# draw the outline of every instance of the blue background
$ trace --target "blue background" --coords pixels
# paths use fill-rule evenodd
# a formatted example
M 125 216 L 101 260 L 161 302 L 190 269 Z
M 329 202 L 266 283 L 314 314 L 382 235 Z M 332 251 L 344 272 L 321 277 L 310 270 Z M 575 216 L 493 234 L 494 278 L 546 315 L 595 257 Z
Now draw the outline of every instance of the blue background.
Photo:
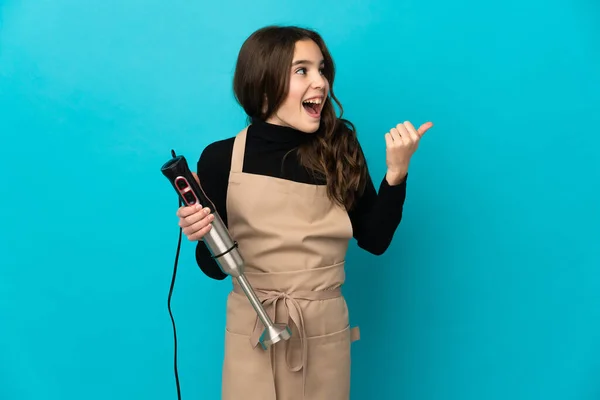
M 166 305 L 178 234 L 175 193 L 158 170 L 173 148 L 194 164 L 203 148 L 212 141 L 235 135 L 244 125 L 244 115 L 234 101 L 230 85 L 236 56 L 244 39 L 257 28 L 270 23 L 300 24 L 321 31 L 340 69 L 335 86 L 349 119 L 355 122 L 376 182 L 385 174 L 385 130 L 407 119 L 417 124 L 430 120 L 436 124 L 425 136 L 411 166 L 405 217 L 389 251 L 379 258 L 350 247 L 346 291 L 353 324 L 361 325 L 362 338 L 353 348 L 353 399 L 456 400 L 600 399 L 600 267 L 598 127 L 600 123 L 600 5 L 590 0 L 468 1 L 327 1 L 304 3 L 277 0 L 204 2 L 139 0 L 48 0 L 28 1 L 4 0 L 0 9 L 0 150 L 2 158 L 0 305 L 0 400 L 175 399 L 172 328 Z M 207 280 L 194 263 L 193 245 L 184 239 L 173 305 L 179 339 L 179 369 L 184 399 L 219 399 L 225 299 L 231 283 Z

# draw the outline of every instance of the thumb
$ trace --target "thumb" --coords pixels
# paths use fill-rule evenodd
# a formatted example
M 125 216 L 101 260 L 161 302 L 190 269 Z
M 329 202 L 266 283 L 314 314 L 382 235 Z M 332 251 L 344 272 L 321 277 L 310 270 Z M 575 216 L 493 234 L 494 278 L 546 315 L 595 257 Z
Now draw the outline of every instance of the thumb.
M 433 123 L 431 122 L 426 122 L 419 127 L 418 132 L 419 136 L 423 136 L 427 130 L 429 130 L 433 125 Z
M 197 174 L 198 173 L 192 172 L 191 172 L 198 184 L 200 184 L 199 178 Z

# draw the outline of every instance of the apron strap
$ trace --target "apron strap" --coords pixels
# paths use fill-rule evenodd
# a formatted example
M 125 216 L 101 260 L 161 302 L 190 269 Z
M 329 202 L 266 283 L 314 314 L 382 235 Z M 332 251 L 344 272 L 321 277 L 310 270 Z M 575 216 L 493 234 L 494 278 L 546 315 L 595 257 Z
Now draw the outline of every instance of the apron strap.
M 354 342 L 359 340 L 360 338 L 360 330 L 358 326 L 351 328 L 350 332 L 351 342 Z
M 241 173 L 243 169 L 244 157 L 247 132 L 248 127 L 246 127 L 235 136 L 234 142 L 231 161 L 231 172 Z

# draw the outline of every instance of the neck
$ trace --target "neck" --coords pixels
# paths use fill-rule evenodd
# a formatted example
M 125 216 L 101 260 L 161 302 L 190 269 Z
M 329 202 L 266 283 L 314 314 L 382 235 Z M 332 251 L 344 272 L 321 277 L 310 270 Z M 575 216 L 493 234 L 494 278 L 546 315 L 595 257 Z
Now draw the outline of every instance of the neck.
M 311 133 L 306 133 L 292 127 L 279 125 L 261 120 L 257 118 L 252 118 L 252 129 L 249 129 L 249 134 L 260 138 L 270 142 L 275 142 L 288 145 L 291 147 L 296 147 L 312 139 L 315 134 Z

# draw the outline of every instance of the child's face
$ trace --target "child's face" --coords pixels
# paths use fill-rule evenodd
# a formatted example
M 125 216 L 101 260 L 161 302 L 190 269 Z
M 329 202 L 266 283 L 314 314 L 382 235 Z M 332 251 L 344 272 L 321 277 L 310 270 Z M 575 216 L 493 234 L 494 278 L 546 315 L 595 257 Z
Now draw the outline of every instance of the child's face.
M 284 102 L 271 118 L 267 122 L 279 125 L 288 126 L 307 133 L 313 133 L 320 127 L 321 113 L 329 92 L 329 83 L 323 74 L 323 56 L 317 44 L 311 40 L 304 40 L 296 43 L 294 55 L 290 73 L 289 92 Z

